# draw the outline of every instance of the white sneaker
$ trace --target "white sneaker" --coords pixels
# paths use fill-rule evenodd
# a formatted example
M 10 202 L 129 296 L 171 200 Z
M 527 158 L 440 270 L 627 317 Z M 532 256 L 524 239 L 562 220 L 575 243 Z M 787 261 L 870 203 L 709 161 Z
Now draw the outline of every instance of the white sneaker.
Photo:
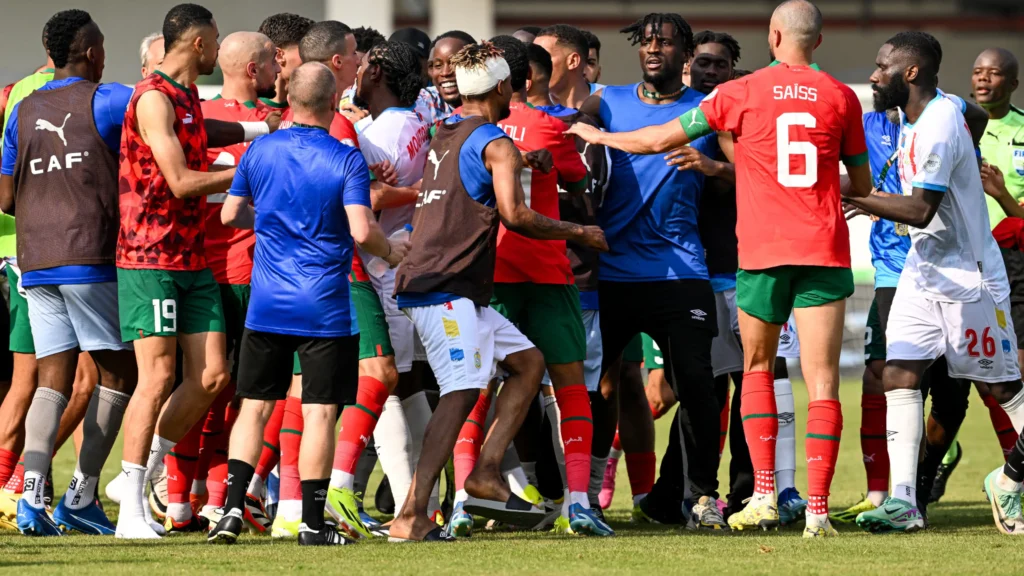
M 153 530 L 151 523 L 146 521 L 135 518 L 131 519 L 121 517 L 118 522 L 115 533 L 115 537 L 119 539 L 134 539 L 138 540 L 151 539 L 161 539 L 160 534 Z
M 121 504 L 121 497 L 124 487 L 124 483 L 126 479 L 122 470 L 114 479 L 107 483 L 104 489 L 106 495 L 108 499 L 117 504 Z

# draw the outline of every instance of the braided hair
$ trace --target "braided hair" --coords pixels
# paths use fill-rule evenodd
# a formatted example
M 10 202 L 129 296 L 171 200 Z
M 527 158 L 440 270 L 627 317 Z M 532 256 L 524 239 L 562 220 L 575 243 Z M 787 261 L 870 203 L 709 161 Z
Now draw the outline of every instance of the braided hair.
M 740 57 L 740 47 L 736 39 L 727 33 L 715 32 L 709 30 L 705 30 L 694 35 L 694 48 L 704 44 L 715 43 L 723 45 L 730 53 L 732 65 L 735 67 Z
M 424 84 L 423 78 L 420 74 L 420 63 L 418 57 L 410 45 L 403 42 L 383 41 L 374 45 L 367 54 L 367 64 L 379 66 L 387 86 L 397 98 L 402 106 L 407 107 L 413 106 Z
M 495 58 L 499 58 L 503 57 L 503 52 L 493 44 L 485 40 L 478 44 L 470 44 L 464 47 L 450 59 L 450 65 L 455 68 L 469 69 L 479 67 L 484 67 L 488 59 Z
M 673 26 L 673 37 L 681 37 L 683 51 L 692 55 L 695 46 L 691 26 L 677 13 L 650 13 L 632 24 L 621 29 L 619 33 L 628 34 L 631 45 L 637 45 L 644 41 L 646 28 L 650 26 L 654 34 L 659 32 L 663 24 L 667 23 Z

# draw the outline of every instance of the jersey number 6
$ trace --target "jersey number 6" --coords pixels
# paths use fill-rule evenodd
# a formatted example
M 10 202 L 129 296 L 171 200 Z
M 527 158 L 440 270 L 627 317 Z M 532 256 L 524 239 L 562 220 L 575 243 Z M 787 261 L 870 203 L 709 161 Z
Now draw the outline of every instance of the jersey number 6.
M 780 115 L 776 122 L 777 144 L 777 180 L 781 185 L 792 188 L 796 187 L 805 188 L 813 186 L 817 181 L 817 149 L 812 142 L 796 141 L 790 141 L 790 127 L 796 125 L 811 129 L 816 127 L 816 118 L 811 114 L 804 112 L 792 112 Z M 803 155 L 805 162 L 805 174 L 791 174 L 790 169 L 790 157 Z

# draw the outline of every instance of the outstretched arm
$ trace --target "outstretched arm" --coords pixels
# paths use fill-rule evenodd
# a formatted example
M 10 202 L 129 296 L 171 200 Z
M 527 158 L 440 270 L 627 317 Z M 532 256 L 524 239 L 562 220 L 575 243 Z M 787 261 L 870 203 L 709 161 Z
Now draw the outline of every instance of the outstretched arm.
M 506 138 L 498 138 L 487 145 L 484 151 L 484 159 L 486 167 L 492 174 L 497 208 L 502 222 L 508 229 L 530 238 L 546 240 L 571 240 L 601 250 L 607 250 L 603 232 L 597 226 L 587 226 L 550 219 L 530 209 L 526 204 L 521 182 L 522 158 L 512 141 Z
M 136 106 L 138 129 L 144 141 L 150 148 L 157 165 L 166 180 L 173 195 L 179 198 L 207 195 L 226 191 L 230 185 L 235 172 L 233 169 L 215 172 L 205 172 L 189 170 L 183 149 L 173 129 L 175 118 L 174 110 L 169 99 L 157 90 L 144 93 L 139 99 Z
M 653 154 L 666 152 L 689 143 L 692 139 L 683 128 L 685 120 L 692 115 L 692 110 L 679 119 L 675 119 L 660 125 L 650 126 L 629 132 L 603 132 L 597 128 L 583 123 L 573 124 L 565 134 L 573 134 L 592 144 L 596 144 L 617 149 L 631 154 Z M 707 128 L 707 124 L 705 120 L 702 127 Z
M 874 193 L 864 198 L 845 198 L 845 202 L 883 219 L 906 224 L 919 228 L 924 228 L 931 222 L 943 198 L 944 192 L 915 187 L 911 196 L 896 195 L 884 193 Z

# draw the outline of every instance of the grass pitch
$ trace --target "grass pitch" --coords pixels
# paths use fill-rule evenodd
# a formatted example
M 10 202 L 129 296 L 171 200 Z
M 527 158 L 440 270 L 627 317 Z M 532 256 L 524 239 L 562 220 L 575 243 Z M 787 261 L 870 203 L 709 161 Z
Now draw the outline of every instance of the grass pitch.
M 122 542 L 110 537 L 69 536 L 60 538 L 31 539 L 9 532 L 0 532 L 0 574 L 190 574 L 227 573 L 276 574 L 299 572 L 362 574 L 419 574 L 450 572 L 462 574 L 660 574 L 839 574 L 970 573 L 1009 574 L 1024 571 L 1024 540 L 1000 535 L 993 526 L 991 513 L 980 487 L 984 476 L 1003 461 L 985 409 L 975 394 L 960 436 L 964 456 L 941 503 L 929 507 L 932 529 L 913 535 L 872 536 L 848 526 L 838 526 L 841 538 L 804 542 L 797 527 L 774 533 L 738 534 L 698 534 L 664 526 L 634 526 L 629 523 L 630 496 L 624 463 L 619 468 L 619 488 L 608 518 L 618 534 L 610 539 L 478 531 L 470 540 L 448 545 L 392 545 L 380 539 L 334 549 L 301 549 L 293 542 L 274 542 L 268 537 L 244 536 L 234 547 L 212 546 L 199 536 L 168 537 L 157 543 Z M 833 508 L 858 502 L 866 487 L 859 446 L 860 382 L 850 380 L 841 387 L 846 422 L 831 500 Z M 58 488 L 65 487 L 75 462 L 70 445 L 57 455 L 54 481 Z M 806 420 L 806 394 L 798 381 L 794 386 L 797 405 L 798 438 L 802 437 Z M 657 422 L 659 455 L 664 452 L 671 415 Z M 104 473 L 104 483 L 118 472 L 120 445 L 116 446 Z M 797 487 L 805 494 L 806 472 L 800 464 L 797 473 Z M 720 467 L 721 491 L 727 492 L 727 464 Z M 798 442 L 798 463 L 803 463 L 803 441 Z M 116 512 L 117 506 L 106 502 L 108 511 Z M 379 471 L 370 486 L 377 486 Z M 373 503 L 372 492 L 365 501 Z

